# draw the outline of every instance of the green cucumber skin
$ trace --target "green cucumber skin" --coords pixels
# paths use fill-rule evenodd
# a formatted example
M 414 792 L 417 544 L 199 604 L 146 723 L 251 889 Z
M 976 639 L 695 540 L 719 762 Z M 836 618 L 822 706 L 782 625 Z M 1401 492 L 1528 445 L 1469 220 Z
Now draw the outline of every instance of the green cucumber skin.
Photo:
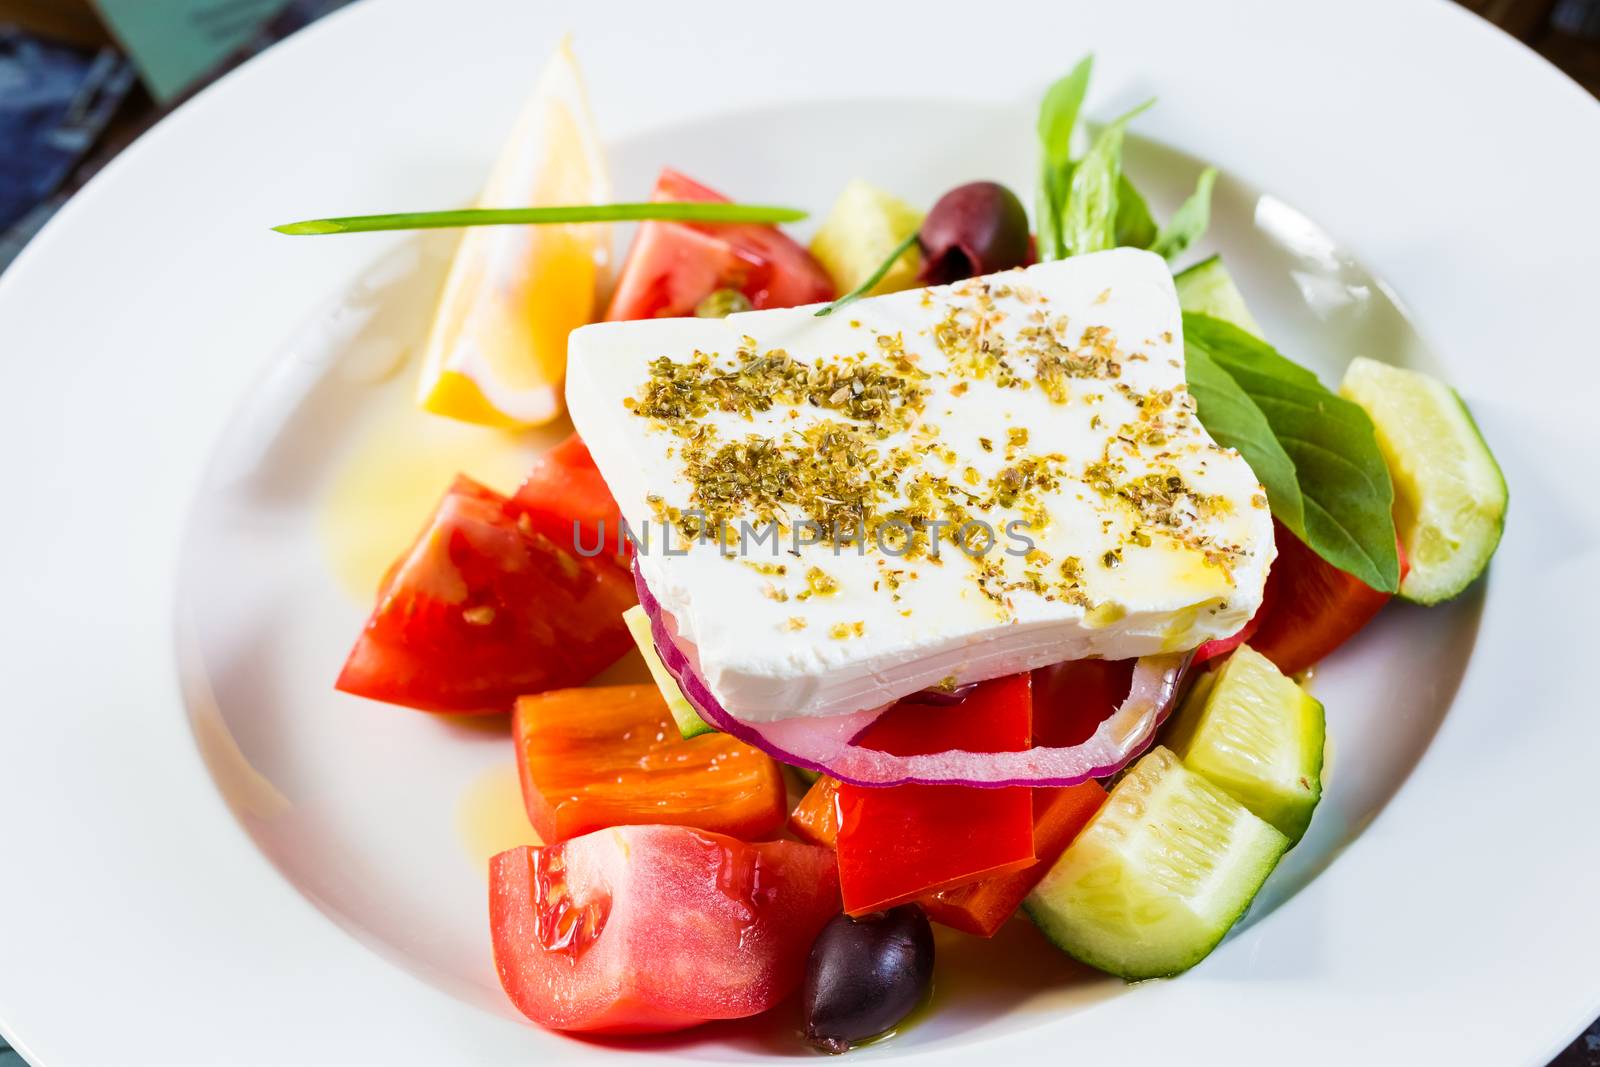
M 1175 977 L 1191 969 L 1209 956 L 1246 913 L 1254 900 L 1253 896 L 1233 915 L 1210 942 L 1181 957 L 1181 962 L 1168 969 L 1146 971 L 1122 967 L 1116 960 L 1071 947 L 1068 939 L 1052 928 L 1052 921 L 1047 908 L 1035 902 L 1031 896 L 1024 900 L 1022 908 L 1030 920 L 1053 946 L 1069 957 L 1090 967 L 1131 983 L 1151 979 Z
M 1509 487 L 1503 472 L 1468 406 L 1453 387 L 1447 387 L 1488 459 L 1500 489 L 1498 514 L 1494 516 L 1494 528 L 1492 536 L 1484 542 L 1483 548 L 1474 561 L 1470 578 L 1434 593 L 1418 594 L 1413 587 L 1409 593 L 1403 581 L 1398 596 L 1404 601 L 1424 606 L 1432 606 L 1451 600 L 1463 593 L 1484 576 L 1504 534 L 1505 520 L 1509 505 Z
M 1289 847 L 1289 842 L 1285 838 L 1279 848 L 1262 862 L 1267 868 L 1255 890 L 1224 923 L 1220 924 L 1214 938 L 1179 957 L 1179 961 L 1170 968 L 1146 971 L 1124 967 L 1115 960 L 1070 946 L 1068 938 L 1055 928 L 1048 908 L 1036 901 L 1030 893 L 1021 906 L 1030 920 L 1057 949 L 1078 962 L 1129 982 L 1175 977 L 1191 969 L 1208 957 L 1248 912 L 1265 881 Z
M 693 717 L 692 721 L 680 714 L 678 710 L 669 705 L 669 710 L 672 711 L 674 720 L 678 727 L 681 735 L 684 740 L 716 731 L 715 727 L 711 726 L 697 715 Z
M 1225 887 L 1238 895 L 1238 907 L 1205 925 L 1208 920 L 1201 919 L 1199 935 L 1182 934 L 1182 944 L 1135 940 L 1118 945 L 1115 937 L 1106 940 L 1092 922 L 1075 924 L 1065 921 L 1074 914 L 1072 889 L 1052 893 L 1055 867 L 1068 860 L 1065 853 L 1040 884 L 1023 902 L 1023 911 L 1053 945 L 1075 960 L 1130 982 L 1174 976 L 1188 970 L 1208 956 L 1248 911 L 1249 907 L 1289 846 L 1287 837 L 1256 816 L 1219 786 L 1183 765 L 1171 751 L 1158 747 L 1143 759 L 1155 759 L 1155 753 L 1164 752 L 1182 774 L 1194 777 L 1228 804 L 1236 806 L 1251 837 L 1244 862 L 1234 869 Z M 1109 815 L 1117 799 L 1114 795 L 1081 833 L 1079 840 L 1094 829 L 1097 821 Z M 1147 809 L 1142 818 L 1171 815 L 1160 809 Z M 1138 774 L 1137 765 L 1124 773 Z
M 1291 847 L 1303 838 L 1322 796 L 1321 772 L 1325 762 L 1326 706 L 1298 685 L 1294 705 L 1283 710 L 1302 719 L 1295 732 L 1301 743 L 1296 746 L 1301 780 L 1306 781 L 1307 794 L 1292 797 L 1277 790 L 1276 795 L 1263 795 L 1254 782 L 1223 773 L 1220 768 L 1203 766 L 1206 760 L 1195 758 L 1194 747 L 1211 700 L 1224 683 L 1221 677 L 1247 646 L 1242 646 L 1196 682 L 1176 715 L 1163 742 L 1194 772 L 1201 775 L 1286 836 Z M 1263 800 L 1282 799 L 1285 803 L 1262 807 Z M 1212 714 L 1227 715 L 1219 710 Z
M 1174 284 L 1178 294 L 1180 306 L 1184 311 L 1207 314 L 1230 323 L 1257 337 L 1261 337 L 1261 328 L 1254 318 L 1220 256 L 1214 255 L 1174 275 Z

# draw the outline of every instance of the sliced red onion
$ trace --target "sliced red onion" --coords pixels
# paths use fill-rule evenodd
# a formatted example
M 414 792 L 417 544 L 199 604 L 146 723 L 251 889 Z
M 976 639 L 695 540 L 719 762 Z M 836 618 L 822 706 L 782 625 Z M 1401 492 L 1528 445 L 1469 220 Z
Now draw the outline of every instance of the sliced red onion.
M 1117 773 L 1150 746 L 1157 729 L 1174 705 L 1191 653 L 1179 653 L 1142 657 L 1136 662 L 1129 695 L 1084 744 L 1067 747 L 1038 747 L 1014 752 L 971 752 L 956 749 L 927 755 L 899 756 L 854 744 L 855 738 L 883 712 L 875 709 L 844 716 L 796 718 L 767 723 L 749 723 L 728 713 L 715 698 L 686 651 L 669 628 L 667 616 L 634 567 L 640 601 L 651 621 L 653 638 L 664 665 L 677 680 L 684 695 L 709 724 L 768 753 L 782 762 L 820 772 L 859 786 L 884 787 L 905 784 L 952 784 L 988 788 L 1015 786 L 1068 786 Z

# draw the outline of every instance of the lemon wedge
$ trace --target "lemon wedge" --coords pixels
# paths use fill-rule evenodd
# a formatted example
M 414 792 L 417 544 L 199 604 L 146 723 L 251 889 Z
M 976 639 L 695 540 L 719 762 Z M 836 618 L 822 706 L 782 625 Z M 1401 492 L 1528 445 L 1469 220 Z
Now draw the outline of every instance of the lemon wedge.
M 591 224 L 480 227 L 466 230 L 456 251 L 426 345 L 416 402 L 427 412 L 500 428 L 543 424 L 560 416 L 568 332 L 594 318 L 597 292 L 611 251 L 609 227 Z M 609 179 L 570 41 L 564 39 L 537 83 L 493 169 L 477 205 L 482 208 L 605 203 L 611 199 Z

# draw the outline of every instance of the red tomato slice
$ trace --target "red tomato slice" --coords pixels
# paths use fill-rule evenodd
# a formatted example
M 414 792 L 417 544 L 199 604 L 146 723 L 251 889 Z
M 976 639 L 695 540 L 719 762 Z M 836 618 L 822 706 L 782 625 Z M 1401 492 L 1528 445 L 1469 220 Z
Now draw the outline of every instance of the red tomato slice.
M 517 512 L 527 514 L 535 530 L 564 548 L 581 548 L 584 553 L 591 553 L 604 542 L 606 549 L 601 555 L 618 555 L 618 545 L 626 545 L 620 537 L 621 519 L 620 511 L 581 437 L 574 433 L 540 457 L 512 498 L 512 506 Z
M 414 546 L 389 571 L 374 610 L 338 678 L 337 687 L 345 692 L 428 711 L 469 714 L 507 712 L 518 695 L 582 684 L 627 652 L 633 643 L 621 615 L 636 599 L 630 576 L 609 559 L 583 559 L 532 528 L 531 521 L 508 510 L 506 499 L 465 477 L 457 477 Z
M 1034 860 L 1032 790 L 1026 787 L 988 789 L 943 785 L 908 785 L 885 788 L 864 788 L 841 783 L 837 795 L 839 869 L 846 913 L 861 914 L 913 900 L 924 894 L 1025 867 Z M 982 683 L 960 705 L 936 706 L 902 703 L 883 715 L 864 733 L 861 744 L 902 755 L 927 754 L 955 748 L 978 753 L 1027 749 L 1031 731 L 1030 675 L 1021 674 Z
M 530 821 L 546 844 L 626 823 L 685 825 L 747 839 L 768 835 L 784 824 L 786 788 L 779 766 L 763 752 L 720 732 L 684 739 L 657 688 L 653 685 L 566 688 L 518 699 L 512 720 L 522 789 Z
M 490 860 L 490 920 L 496 968 L 509 999 L 530 1019 L 551 1029 L 613 1033 L 643 1033 L 679 1029 L 708 1020 L 750 1016 L 773 1008 L 799 985 L 812 941 L 840 906 L 834 855 L 824 848 L 784 841 L 745 844 L 728 837 L 682 827 L 628 826 L 599 831 L 552 846 L 515 848 Z
M 1370 621 L 1391 598 L 1328 563 L 1280 524 L 1274 523 L 1278 555 L 1269 572 L 1262 606 L 1257 613 L 1258 624 L 1249 646 L 1273 661 L 1284 674 L 1294 674 L 1311 666 L 1338 648 Z M 1401 570 L 1402 579 L 1407 568 L 1402 551 Z
M 714 224 L 662 221 L 642 222 L 619 275 L 619 280 L 605 319 L 618 320 L 692 315 L 698 303 L 717 289 L 730 288 L 741 291 L 756 309 L 788 307 L 830 300 L 836 295 L 830 278 L 808 252 L 774 226 L 757 224 Z M 651 198 L 658 201 L 725 202 L 728 198 L 672 170 L 662 170 Z

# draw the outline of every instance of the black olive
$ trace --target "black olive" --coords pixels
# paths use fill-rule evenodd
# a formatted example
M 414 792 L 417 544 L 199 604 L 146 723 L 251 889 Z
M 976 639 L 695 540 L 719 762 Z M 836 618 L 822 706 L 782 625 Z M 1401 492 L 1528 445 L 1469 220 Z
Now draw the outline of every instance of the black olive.
M 1026 211 L 1016 196 L 1004 185 L 988 180 L 959 185 L 942 196 L 928 213 L 920 228 L 919 239 L 924 259 L 918 279 L 927 284 L 947 284 L 966 278 L 1022 266 L 1030 257 L 1030 232 Z
M 859 918 L 838 915 L 821 932 L 814 943 L 808 959 L 803 994 L 805 1039 L 811 1044 L 829 1053 L 842 1053 L 855 1043 L 886 1032 L 906 1017 L 923 999 L 931 985 L 934 957 L 933 934 L 927 917 L 916 905 L 907 905 Z

